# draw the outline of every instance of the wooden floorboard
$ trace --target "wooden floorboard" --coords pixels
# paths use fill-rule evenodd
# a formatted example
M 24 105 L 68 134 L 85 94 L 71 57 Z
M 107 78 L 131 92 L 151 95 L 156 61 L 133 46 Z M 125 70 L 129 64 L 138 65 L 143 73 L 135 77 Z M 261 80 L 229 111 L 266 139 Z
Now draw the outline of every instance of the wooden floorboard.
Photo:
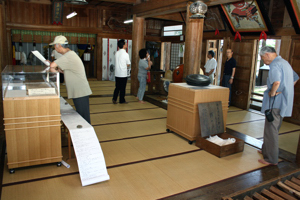
M 221 197 L 229 195 L 238 191 L 246 189 L 257 185 L 265 181 L 270 180 L 279 176 L 287 174 L 299 169 L 300 167 L 293 163 L 286 162 L 282 162 L 275 166 L 269 166 L 247 173 L 225 180 L 209 185 L 199 188 L 198 188 L 178 194 L 173 195 L 168 197 L 162 198 L 160 199 L 167 200 L 180 200 L 184 199 L 189 200 L 217 200 L 221 199 Z
M 69 160 L 72 166 L 71 170 L 50 165 L 39 166 L 26 168 L 16 171 L 16 177 L 22 173 L 24 177 L 20 179 L 9 177 L 7 169 L 3 169 L 5 158 L 5 145 L 2 145 L 1 173 L 2 177 L 1 185 L 2 199 L 27 199 L 34 200 L 38 199 L 49 200 L 61 198 L 75 200 L 90 199 L 194 199 L 213 200 L 253 186 L 278 176 L 286 174 L 299 168 L 295 163 L 295 155 L 287 151 L 280 149 L 280 157 L 284 160 L 276 166 L 264 166 L 256 161 L 262 156 L 255 150 L 261 148 L 262 141 L 232 129 L 227 128 L 227 133 L 244 140 L 246 144 L 244 152 L 222 158 L 218 158 L 193 146 L 187 146 L 187 140 L 171 133 L 166 133 L 164 125 L 166 118 L 166 111 L 160 108 L 134 107 L 135 101 L 134 95 L 126 98 L 133 103 L 119 109 L 111 103 L 111 94 L 106 97 L 96 99 L 98 95 L 93 95 L 90 99 L 102 113 L 92 114 L 95 124 L 95 129 L 107 161 L 107 168 L 112 180 L 85 187 L 81 187 L 76 159 Z M 231 107 L 228 112 L 229 118 L 228 123 L 232 125 L 252 123 L 264 120 L 263 116 L 258 113 L 250 113 L 237 108 Z M 113 88 L 114 83 L 106 82 L 101 86 Z M 102 84 L 96 81 L 91 83 L 92 87 L 98 87 Z M 156 105 L 167 109 L 167 105 L 159 101 Z M 38 169 L 36 176 L 30 176 Z M 68 148 L 63 148 L 65 156 Z M 105 104 L 110 104 L 105 111 Z M 49 170 L 56 173 L 49 175 Z M 7 179 L 3 180 L 4 172 Z M 160 124 L 154 130 L 155 124 Z

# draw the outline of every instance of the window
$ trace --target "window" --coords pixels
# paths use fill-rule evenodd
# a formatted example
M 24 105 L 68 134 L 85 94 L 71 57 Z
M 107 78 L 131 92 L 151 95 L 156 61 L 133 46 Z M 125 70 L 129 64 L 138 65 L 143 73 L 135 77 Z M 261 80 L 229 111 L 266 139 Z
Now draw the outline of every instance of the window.
M 182 35 L 182 30 L 183 26 L 181 25 L 176 25 L 174 26 L 165 26 L 164 29 L 164 36 L 177 36 Z

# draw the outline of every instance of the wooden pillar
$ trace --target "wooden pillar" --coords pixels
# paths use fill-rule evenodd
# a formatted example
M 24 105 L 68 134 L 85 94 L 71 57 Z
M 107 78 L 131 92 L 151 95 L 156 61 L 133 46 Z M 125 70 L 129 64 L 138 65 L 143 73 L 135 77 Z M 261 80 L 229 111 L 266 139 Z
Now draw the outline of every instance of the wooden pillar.
M 188 18 L 192 15 L 190 12 L 189 8 L 192 3 L 193 2 L 189 2 L 187 6 L 187 16 L 186 23 L 185 42 L 184 63 L 184 79 L 187 75 L 192 74 L 199 74 L 201 61 L 202 44 L 204 19 L 192 19 Z
M 102 80 L 102 46 L 103 46 L 102 42 L 103 38 L 98 35 L 97 34 L 97 38 L 96 43 L 97 41 L 96 48 L 97 48 L 96 51 L 96 55 L 97 59 L 96 63 L 97 73 L 97 80 Z
M 5 2 L 2 2 L 2 4 L 0 4 L 0 42 L 1 46 L 0 47 L 0 68 L 2 69 L 1 72 L 5 66 L 9 64 L 9 58 L 7 48 L 8 44 L 7 43 L 6 24 L 6 14 L 5 10 L 6 6 L 5 7 Z M 11 44 L 10 45 L 11 47 Z
M 7 62 L 7 65 L 12 65 L 13 54 L 12 43 L 11 33 L 11 29 L 7 30 L 6 31 L 6 36 L 7 40 L 5 41 L 7 41 L 6 45 L 7 49 L 7 60 L 8 58 Z
M 138 73 L 138 66 L 140 58 L 139 57 L 139 50 L 145 47 L 144 37 L 145 35 L 145 19 L 140 17 L 136 17 L 136 15 L 134 15 L 133 17 L 133 21 L 132 40 L 132 53 L 131 72 L 131 94 L 133 95 L 137 95 L 138 88 L 139 84 L 137 77 Z
M 4 50 L 3 46 L 4 47 L 3 43 L 4 39 L 3 35 L 4 31 L 3 26 L 4 21 L 3 23 L 3 16 L 2 18 L 3 14 L 2 15 L 3 11 L 3 6 L 4 5 L 0 4 L 0 30 L 1 28 L 0 33 L 0 42 L 1 40 L 0 45 L 1 43 L 0 50 L 0 65 L 2 70 L 4 64 L 3 57 L 3 48 Z
M 300 136 L 299 138 L 298 145 L 296 155 L 296 161 L 299 165 L 300 163 Z

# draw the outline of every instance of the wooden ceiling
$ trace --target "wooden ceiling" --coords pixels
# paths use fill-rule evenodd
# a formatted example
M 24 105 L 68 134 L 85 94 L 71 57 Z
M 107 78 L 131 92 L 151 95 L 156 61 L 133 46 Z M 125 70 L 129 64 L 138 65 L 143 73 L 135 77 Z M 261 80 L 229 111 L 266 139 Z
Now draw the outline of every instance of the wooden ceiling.
M 110 7 L 118 9 L 126 8 L 124 9 L 132 8 L 133 4 L 134 6 L 133 0 L 107 0 L 103 1 L 101 0 L 88 0 L 86 1 L 90 4 L 87 5 L 93 6 L 97 6 Z
M 86 6 L 91 7 L 103 7 L 111 9 L 117 9 L 125 12 L 129 12 L 132 14 L 136 14 L 137 17 L 154 18 L 180 22 L 184 22 L 183 17 L 187 8 L 187 4 L 189 0 L 85 0 L 89 3 L 87 5 L 75 6 L 80 7 Z M 207 5 L 211 6 L 228 3 L 240 1 L 241 0 L 204 0 Z M 34 3 L 51 4 L 51 0 L 0 0 L 1 1 L 21 1 L 30 3 Z M 71 4 L 66 4 L 66 6 L 71 6 Z M 195 0 L 190 0 L 191 1 Z

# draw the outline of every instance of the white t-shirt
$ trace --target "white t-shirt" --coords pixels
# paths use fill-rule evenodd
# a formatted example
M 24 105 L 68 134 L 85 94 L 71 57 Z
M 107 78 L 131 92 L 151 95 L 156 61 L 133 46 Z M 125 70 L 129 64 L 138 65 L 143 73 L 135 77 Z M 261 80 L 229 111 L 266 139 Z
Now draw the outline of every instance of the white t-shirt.
M 54 59 L 57 59 L 61 57 L 63 55 L 59 53 L 55 50 L 53 50 L 51 54 L 51 57 L 54 57 Z
M 213 73 L 215 73 L 216 68 L 217 64 L 217 60 L 216 62 L 215 58 L 211 58 L 213 59 L 208 60 L 205 65 L 204 68 L 205 68 L 205 72 L 208 73 L 213 69 L 214 69 Z
M 80 58 L 75 52 L 70 50 L 64 54 L 58 59 L 54 61 L 64 72 L 65 81 L 67 90 L 68 98 L 77 98 L 87 96 L 91 94 L 92 94 L 89 84 L 86 77 L 85 70 L 84 66 Z
M 130 65 L 131 63 L 129 58 L 129 54 L 127 53 L 125 49 L 121 49 L 117 51 L 115 55 L 116 62 L 115 63 L 115 76 L 118 77 L 127 77 L 127 65 Z

